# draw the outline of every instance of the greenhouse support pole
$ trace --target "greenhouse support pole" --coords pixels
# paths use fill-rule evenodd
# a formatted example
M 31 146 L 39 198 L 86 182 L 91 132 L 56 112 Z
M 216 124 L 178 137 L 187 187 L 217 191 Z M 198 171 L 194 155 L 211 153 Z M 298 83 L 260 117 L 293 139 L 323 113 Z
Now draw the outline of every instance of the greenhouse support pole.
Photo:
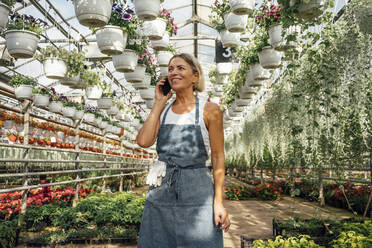
M 104 158 L 104 168 L 106 168 L 107 154 L 106 155 L 107 149 L 107 138 L 106 134 L 108 134 L 104 131 L 105 132 L 104 135 L 103 139 L 104 145 L 104 152 L 103 150 Z M 103 180 L 102 191 L 100 192 L 104 192 L 106 191 L 105 187 L 106 189 L 106 182 L 105 175 L 106 177 L 106 173 L 105 171 Z
M 75 158 L 75 170 L 79 170 L 79 166 L 80 154 L 78 151 L 79 151 L 79 139 L 80 141 L 79 130 L 80 132 L 79 126 L 81 122 L 81 120 L 77 120 L 75 124 L 76 124 L 75 127 L 76 134 L 75 139 L 75 151 L 77 151 Z M 75 208 L 79 200 L 79 185 L 78 181 L 75 185 L 75 192 L 73 201 L 72 206 Z M 79 173 L 77 173 L 76 176 L 76 180 L 79 180 Z
M 23 103 L 22 110 L 25 111 L 24 116 L 24 144 L 28 146 L 28 139 L 29 139 L 28 135 L 29 129 L 29 121 L 30 115 L 31 105 L 29 100 L 25 100 Z M 24 190 L 22 193 L 22 199 L 21 212 L 23 215 L 26 211 L 27 205 L 27 198 L 28 190 Z M 28 159 L 31 148 L 27 148 L 24 153 L 23 155 L 23 159 Z M 28 186 L 28 177 L 27 175 L 23 177 L 23 186 Z M 28 173 L 28 162 L 27 160 L 24 164 L 24 173 Z
M 319 189 L 319 202 L 320 206 L 324 206 L 325 204 L 324 194 L 323 181 L 322 173 L 322 169 L 321 167 L 318 171 L 318 175 Z
M 121 171 L 120 176 L 121 174 L 120 179 L 119 192 L 123 192 L 123 183 L 124 177 L 122 176 L 123 174 Z

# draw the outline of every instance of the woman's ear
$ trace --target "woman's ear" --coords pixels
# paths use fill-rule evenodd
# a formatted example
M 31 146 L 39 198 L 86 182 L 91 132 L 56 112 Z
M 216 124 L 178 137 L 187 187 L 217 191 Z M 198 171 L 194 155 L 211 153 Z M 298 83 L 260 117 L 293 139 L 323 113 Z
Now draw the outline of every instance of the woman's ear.
M 195 81 L 196 83 L 199 82 L 199 72 L 195 72 L 193 75 L 193 81 L 192 79 L 193 84 Z

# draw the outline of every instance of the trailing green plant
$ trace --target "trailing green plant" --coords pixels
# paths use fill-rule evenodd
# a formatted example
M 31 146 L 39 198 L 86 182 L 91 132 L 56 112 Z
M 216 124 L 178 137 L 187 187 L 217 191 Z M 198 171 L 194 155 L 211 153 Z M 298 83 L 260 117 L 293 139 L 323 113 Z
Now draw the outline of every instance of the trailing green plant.
M 11 8 L 14 6 L 16 2 L 21 2 L 18 0 L 1 0 L 1 4 L 2 3 L 6 5 Z
M 108 83 L 104 82 L 102 89 L 103 89 L 102 97 L 109 97 L 111 98 L 115 96 L 116 95 L 115 92 Z
M 75 49 L 71 51 L 67 53 L 66 52 L 66 57 L 64 59 L 67 65 L 67 70 L 66 77 L 69 78 L 77 76 L 82 72 L 86 70 L 87 68 L 87 66 L 85 64 L 85 57 L 83 52 L 79 52 Z
M 16 218 L 12 220 L 5 220 L 7 221 L 1 220 L 0 221 L 0 243 L 1 247 L 15 247 L 17 240 L 19 231 L 18 222 L 17 224 L 18 219 Z
M 101 88 L 105 87 L 104 86 L 104 84 L 102 80 L 101 79 L 100 74 L 96 72 L 89 69 L 88 69 L 84 71 L 80 74 L 80 80 L 81 80 L 85 82 L 87 87 L 90 87 L 97 86 Z
M 10 15 L 10 16 L 7 28 L 7 30 L 25 30 L 33 32 L 37 34 L 37 35 L 41 35 L 44 27 L 45 29 L 48 25 L 48 23 L 38 18 L 34 18 L 33 16 L 24 14 L 22 15 L 16 12 L 15 12 Z
M 140 21 L 135 15 L 133 10 L 128 7 L 128 5 L 124 5 L 123 3 L 119 2 L 115 2 L 112 7 L 112 12 L 108 24 L 109 25 L 119 26 L 123 31 L 127 32 L 129 36 L 132 36 L 136 34 L 141 22 Z
M 211 8 L 211 15 L 209 15 L 209 19 L 212 25 L 215 29 L 219 32 L 226 29 L 224 21 L 224 15 L 230 12 L 231 9 L 229 4 L 228 0 L 220 0 L 222 1 L 216 0 L 213 4 Z
M 49 89 L 45 88 L 34 88 L 32 91 L 33 95 L 51 95 L 51 93 Z
M 63 104 L 64 107 L 72 107 L 76 108 L 76 103 L 67 99 L 67 100 L 64 101 Z
M 281 236 L 277 236 L 274 240 L 270 239 L 267 241 L 259 240 L 255 240 L 253 243 L 253 248 L 314 248 L 321 247 L 312 240 L 309 240 L 310 236 L 306 235 L 300 235 L 298 239 L 297 237 L 284 238 Z
M 160 18 L 165 20 L 166 22 L 166 31 L 168 31 L 171 37 L 172 36 L 177 34 L 178 27 L 174 22 L 174 17 L 171 17 L 171 13 L 167 10 L 164 7 L 160 12 L 158 16 Z
M 281 24 L 283 21 L 283 17 L 282 8 L 280 5 L 276 5 L 272 3 L 268 4 L 268 3 L 264 1 L 264 2 L 256 12 L 255 10 L 255 19 L 256 23 L 262 27 L 267 30 L 272 26 L 274 25 Z
M 37 82 L 36 80 L 29 77 L 24 76 L 20 74 L 17 74 L 13 76 L 9 82 L 9 84 L 13 86 L 13 87 L 17 87 L 23 85 L 27 85 L 34 86 L 38 83 Z
M 51 45 L 41 49 L 39 54 L 35 54 L 35 58 L 41 61 L 43 61 L 49 58 L 58 58 L 64 60 L 69 56 L 69 52 L 65 49 L 61 47 L 56 47 Z

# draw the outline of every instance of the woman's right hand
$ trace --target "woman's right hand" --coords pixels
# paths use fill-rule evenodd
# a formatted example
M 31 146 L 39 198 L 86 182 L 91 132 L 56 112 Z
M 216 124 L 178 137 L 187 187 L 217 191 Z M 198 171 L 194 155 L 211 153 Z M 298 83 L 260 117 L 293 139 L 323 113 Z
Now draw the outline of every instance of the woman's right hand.
M 165 83 L 165 77 L 164 77 L 156 84 L 155 91 L 155 102 L 161 102 L 165 104 L 172 96 L 172 92 L 170 90 L 168 94 L 168 95 L 165 96 L 163 93 L 162 88 Z

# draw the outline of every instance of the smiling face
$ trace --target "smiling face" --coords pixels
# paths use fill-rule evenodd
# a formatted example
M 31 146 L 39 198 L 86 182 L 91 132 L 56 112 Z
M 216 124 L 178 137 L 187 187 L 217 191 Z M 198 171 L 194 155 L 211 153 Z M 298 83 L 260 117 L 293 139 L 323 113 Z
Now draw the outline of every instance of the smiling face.
M 177 92 L 178 91 L 182 90 L 189 89 L 193 90 L 193 84 L 199 81 L 199 73 L 194 70 L 193 69 L 191 65 L 186 62 L 183 58 L 179 57 L 174 57 L 170 62 L 168 68 L 168 78 L 172 89 Z

